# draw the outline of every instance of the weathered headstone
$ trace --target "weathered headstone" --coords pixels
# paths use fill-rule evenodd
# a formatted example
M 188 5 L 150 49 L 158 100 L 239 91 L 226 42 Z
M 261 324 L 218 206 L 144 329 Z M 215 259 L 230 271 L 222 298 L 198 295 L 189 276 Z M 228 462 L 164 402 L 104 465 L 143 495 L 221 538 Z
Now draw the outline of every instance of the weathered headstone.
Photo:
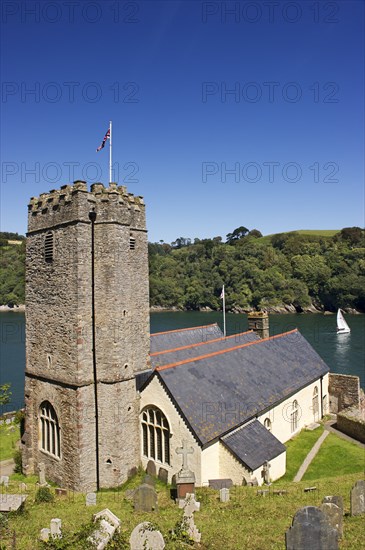
M 185 500 L 179 500 L 179 508 L 184 508 L 183 517 L 182 527 L 187 530 L 190 538 L 196 542 L 200 542 L 201 538 L 201 534 L 197 528 L 194 522 L 193 513 L 200 510 L 200 503 L 195 500 L 195 494 L 187 494 Z
M 86 496 L 86 506 L 93 506 L 97 504 L 97 497 L 96 493 L 92 492 L 93 493 L 87 493 Z
M 220 490 L 220 502 L 228 502 L 230 499 L 230 492 L 228 488 L 223 488 L 221 489 Z
M 228 488 L 232 487 L 233 484 L 232 479 L 213 479 L 208 481 L 210 487 L 216 490 L 219 490 L 223 488 Z
M 331 503 L 335 504 L 340 508 L 342 515 L 344 514 L 344 510 L 343 497 L 340 495 L 335 495 L 331 496 L 325 496 L 323 499 L 322 503 Z
M 168 472 L 165 468 L 161 467 L 160 466 L 158 474 L 158 478 L 163 482 L 167 484 L 168 482 Z
M 268 485 L 271 484 L 270 477 L 270 470 L 271 464 L 267 461 L 265 461 L 263 465 L 263 477 L 264 483 Z
M 286 550 L 306 550 L 310 549 L 323 550 L 338 550 L 338 532 L 328 522 L 325 514 L 319 508 L 312 506 L 307 506 L 298 510 L 293 519 L 292 526 L 286 531 Z
M 157 475 L 155 462 L 151 460 L 149 460 L 147 464 L 146 471 L 147 474 L 151 476 L 155 476 Z
M 365 480 L 357 481 L 351 490 L 350 499 L 350 504 L 351 516 L 360 515 L 365 513 Z
M 9 476 L 5 475 L 2 475 L 0 478 L 0 485 L 4 485 L 4 487 L 8 487 L 9 483 Z
M 154 487 L 155 487 L 155 480 L 151 475 L 147 474 L 148 475 L 145 475 L 142 481 L 142 484 L 146 484 L 151 486 Z
M 181 470 L 176 474 L 177 499 L 185 498 L 188 493 L 194 493 L 195 489 L 195 475 L 193 471 L 189 470 L 188 465 L 187 459 L 188 455 L 194 453 L 194 448 L 188 446 L 188 442 L 184 439 L 181 448 L 176 448 L 176 453 L 182 455 L 183 461 Z
M 338 530 L 339 537 L 342 537 L 343 531 L 343 514 L 341 509 L 335 504 L 331 502 L 326 502 L 321 504 L 320 508 L 326 516 L 328 523 L 334 528 Z
M 130 550 L 163 550 L 165 547 L 165 543 L 162 534 L 158 531 L 154 530 L 152 524 L 148 522 L 143 522 L 135 527 L 131 534 L 130 539 Z
M 121 523 L 119 519 L 109 509 L 105 509 L 98 513 L 93 516 L 95 522 L 100 520 L 99 528 L 95 530 L 92 534 L 88 539 L 91 544 L 96 547 L 97 550 L 103 550 L 107 545 L 110 541 L 114 535 L 117 529 L 119 529 Z
M 50 537 L 50 534 L 51 532 L 49 528 L 42 528 L 40 532 L 40 540 L 46 542 L 48 542 Z
M 43 486 L 47 485 L 45 474 L 45 464 L 42 462 L 40 462 L 38 466 L 38 473 L 39 479 L 38 481 L 40 486 Z
M 25 501 L 27 497 L 26 495 L 14 494 L 9 494 L 3 493 L 5 494 L 0 494 L 0 512 L 4 512 L 17 511 L 22 506 Z
M 50 532 L 51 536 L 53 539 L 62 538 L 61 527 L 61 523 L 62 525 L 61 519 L 57 518 L 52 518 L 50 524 Z
M 136 489 L 133 496 L 134 504 L 134 511 L 140 511 L 149 512 L 158 510 L 157 494 L 153 486 L 146 483 L 144 483 Z

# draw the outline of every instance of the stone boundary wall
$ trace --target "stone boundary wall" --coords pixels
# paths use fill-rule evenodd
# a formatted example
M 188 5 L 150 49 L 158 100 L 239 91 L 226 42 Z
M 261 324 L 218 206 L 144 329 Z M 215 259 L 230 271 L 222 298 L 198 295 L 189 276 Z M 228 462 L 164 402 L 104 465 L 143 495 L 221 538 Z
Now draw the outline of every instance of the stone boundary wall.
M 337 414 L 337 429 L 342 432 L 365 444 L 365 420 L 360 412 L 357 408 L 349 408 L 342 412 Z
M 335 414 L 350 407 L 354 407 L 358 408 L 360 403 L 360 381 L 358 376 L 329 373 L 329 385 L 330 407 L 330 412 Z

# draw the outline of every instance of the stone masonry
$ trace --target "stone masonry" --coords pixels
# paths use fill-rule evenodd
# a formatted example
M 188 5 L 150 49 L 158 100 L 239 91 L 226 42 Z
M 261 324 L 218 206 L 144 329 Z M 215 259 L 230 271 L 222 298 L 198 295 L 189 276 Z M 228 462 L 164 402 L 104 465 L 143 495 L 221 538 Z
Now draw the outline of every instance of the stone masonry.
M 115 486 L 126 480 L 129 470 L 140 462 L 139 403 L 135 386 L 135 375 L 147 369 L 149 338 L 148 254 L 144 203 L 142 198 L 128 193 L 125 187 L 111 183 L 107 189 L 100 183 L 92 185 L 90 193 L 85 182 L 77 181 L 72 185 L 67 185 L 31 199 L 29 206 L 26 263 L 26 380 L 25 384 L 26 424 L 23 440 L 23 467 L 26 473 L 36 472 L 38 463 L 44 461 L 47 479 L 74 490 L 93 491 L 96 487 L 95 389 L 93 364 L 92 269 L 92 224 L 89 217 L 91 210 L 96 213 L 94 228 L 94 266 L 96 357 L 99 438 L 98 450 L 101 487 Z M 50 402 L 56 414 L 60 430 L 60 458 L 41 449 L 40 409 L 43 402 Z M 51 257 L 46 261 L 47 240 L 53 243 Z

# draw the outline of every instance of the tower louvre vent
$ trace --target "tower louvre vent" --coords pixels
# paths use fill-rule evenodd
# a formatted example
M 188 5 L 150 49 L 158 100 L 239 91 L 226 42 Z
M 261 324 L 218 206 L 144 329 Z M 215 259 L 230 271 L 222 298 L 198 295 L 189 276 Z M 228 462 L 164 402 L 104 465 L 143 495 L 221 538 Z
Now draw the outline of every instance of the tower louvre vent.
M 45 262 L 49 263 L 53 263 L 54 251 L 54 241 L 53 232 L 48 232 L 45 237 L 44 248 L 44 256 Z

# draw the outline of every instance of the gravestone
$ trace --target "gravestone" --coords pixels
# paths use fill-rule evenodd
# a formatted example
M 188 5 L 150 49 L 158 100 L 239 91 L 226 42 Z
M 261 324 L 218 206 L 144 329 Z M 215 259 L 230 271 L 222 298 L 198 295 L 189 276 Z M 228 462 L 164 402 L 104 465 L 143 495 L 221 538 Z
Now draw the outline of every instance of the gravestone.
M 326 516 L 328 522 L 333 528 L 337 529 L 340 538 L 342 537 L 343 531 L 343 514 L 341 509 L 335 504 L 331 502 L 326 502 L 321 504 L 320 508 Z
M 154 462 L 155 461 L 149 460 L 147 464 L 146 471 L 147 474 L 151 476 L 156 476 L 157 474 L 156 470 L 156 466 Z
M 40 532 L 40 540 L 46 542 L 48 542 L 50 537 L 50 534 L 51 532 L 49 528 L 42 528 Z
M 187 494 L 185 500 L 179 500 L 179 508 L 184 508 L 183 517 L 182 528 L 187 530 L 190 538 L 196 542 L 200 542 L 201 538 L 201 534 L 195 525 L 193 515 L 196 511 L 200 511 L 200 503 L 195 500 L 195 494 Z
M 357 481 L 351 490 L 350 497 L 350 504 L 351 516 L 360 515 L 365 513 L 365 480 Z
M 86 496 L 86 506 L 92 506 L 97 504 L 97 497 L 96 493 L 92 492 L 93 493 L 87 493 Z
M 25 501 L 27 497 L 26 495 L 13 494 L 9 494 L 3 493 L 5 494 L 0 494 L 0 512 L 6 512 L 15 511 L 19 510 Z
M 340 508 L 342 515 L 344 514 L 344 510 L 343 497 L 339 495 L 335 495 L 331 496 L 325 496 L 323 499 L 322 503 L 331 503 L 335 504 Z
M 165 543 L 162 534 L 158 531 L 154 530 L 152 524 L 148 522 L 143 522 L 136 526 L 132 532 L 130 538 L 130 550 L 163 550 L 165 547 Z
M 269 485 L 271 484 L 270 477 L 270 470 L 271 464 L 267 461 L 265 461 L 263 465 L 262 476 L 265 484 Z
M 176 453 L 182 455 L 183 462 L 181 470 L 176 474 L 177 499 L 185 498 L 188 493 L 194 493 L 195 489 L 195 474 L 188 467 L 188 462 L 187 458 L 189 454 L 194 454 L 194 448 L 188 446 L 188 442 L 185 440 L 183 440 L 181 448 L 176 448 Z
M 167 484 L 168 482 L 168 472 L 165 468 L 161 467 L 160 466 L 158 474 L 158 478 L 163 482 Z
M 213 480 L 208 480 L 209 487 L 210 487 L 216 490 L 219 490 L 223 488 L 228 488 L 232 487 L 233 484 L 232 479 L 211 479 Z
M 0 485 L 4 485 L 4 487 L 8 487 L 9 483 L 9 476 L 5 475 L 2 475 L 0 478 Z
M 134 511 L 141 511 L 145 512 L 158 511 L 157 494 L 153 486 L 146 483 L 144 483 L 136 489 L 133 496 L 134 506 Z
M 40 486 L 44 486 L 47 485 L 46 479 L 45 476 L 45 465 L 42 461 L 38 466 L 38 475 L 39 479 L 38 481 Z
M 50 524 L 50 532 L 51 536 L 53 539 L 62 538 L 61 527 L 61 523 L 62 525 L 61 519 L 57 518 L 52 518 Z
M 100 520 L 99 528 L 94 531 L 88 540 L 97 550 L 103 550 L 108 544 L 113 537 L 117 529 L 119 529 L 121 523 L 118 517 L 113 514 L 109 509 L 105 509 L 98 513 L 93 515 L 94 522 Z
M 151 486 L 154 487 L 155 487 L 155 479 L 151 476 L 147 474 L 148 475 L 145 475 L 142 481 L 142 484 L 146 484 Z
M 292 526 L 286 531 L 286 550 L 306 550 L 310 549 L 321 550 L 338 550 L 338 532 L 328 522 L 325 514 L 319 508 L 312 506 L 307 506 L 298 510 L 293 519 Z
M 220 502 L 229 502 L 230 498 L 230 492 L 228 488 L 223 488 L 221 489 L 220 490 Z

